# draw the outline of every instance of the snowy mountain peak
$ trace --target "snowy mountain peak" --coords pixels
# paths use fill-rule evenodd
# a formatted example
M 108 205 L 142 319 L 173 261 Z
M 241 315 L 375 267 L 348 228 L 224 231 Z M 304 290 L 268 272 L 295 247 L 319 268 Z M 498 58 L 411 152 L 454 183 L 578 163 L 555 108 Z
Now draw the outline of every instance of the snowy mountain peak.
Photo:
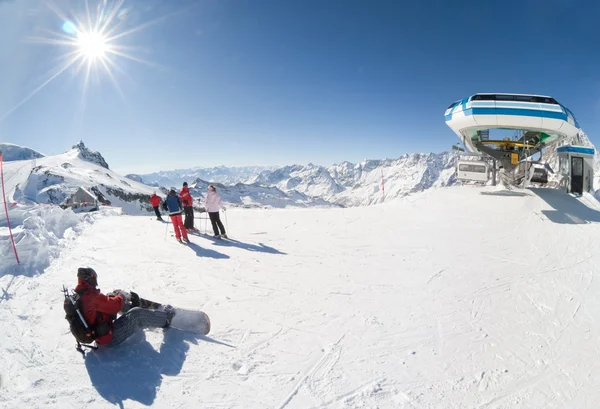
M 44 157 L 44 155 L 30 148 L 9 143 L 0 143 L 0 152 L 2 152 L 3 159 L 5 162 L 23 160 L 28 160 L 40 158 Z
M 92 151 L 86 147 L 83 141 L 80 142 L 73 146 L 72 149 L 78 151 L 78 155 L 80 158 L 89 162 L 97 164 L 107 169 L 110 169 L 108 164 L 100 153 L 96 151 Z
M 38 204 L 57 205 L 63 205 L 81 189 L 86 191 L 100 202 L 121 208 L 124 213 L 146 214 L 151 209 L 148 200 L 155 189 L 123 177 L 108 169 L 105 161 L 99 153 L 90 151 L 81 142 L 71 150 L 59 155 L 38 158 L 34 161 L 14 162 L 7 162 L 4 169 L 6 193 L 8 200 L 17 204 L 30 206 Z

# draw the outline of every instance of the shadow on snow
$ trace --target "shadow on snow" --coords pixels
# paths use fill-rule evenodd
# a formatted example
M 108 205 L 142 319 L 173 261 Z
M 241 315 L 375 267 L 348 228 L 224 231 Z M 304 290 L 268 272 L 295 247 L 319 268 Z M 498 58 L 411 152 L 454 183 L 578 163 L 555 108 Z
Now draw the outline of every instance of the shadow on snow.
M 217 238 L 212 235 L 203 233 L 192 233 L 193 235 L 201 237 L 212 240 L 214 245 L 226 247 L 237 247 L 246 250 L 256 252 L 261 252 L 273 254 L 287 255 L 287 253 L 283 252 L 272 247 L 259 242 L 258 244 L 245 243 L 231 238 L 225 239 L 221 239 Z
M 254 252 L 261 252 L 273 254 L 287 255 L 287 253 L 278 250 L 272 247 L 259 242 L 258 244 L 254 244 L 241 242 L 237 240 L 231 239 L 214 239 L 214 244 L 219 246 L 232 247 L 237 247 L 246 250 Z
M 234 348 L 234 346 L 213 339 L 209 337 L 173 329 L 164 331 L 164 340 L 157 352 L 146 339 L 144 332 L 139 332 L 117 347 L 102 347 L 98 350 L 86 354 L 85 363 L 92 384 L 101 396 L 109 402 L 124 409 L 124 401 L 129 399 L 147 406 L 152 405 L 157 395 L 157 390 L 161 385 L 164 376 L 175 376 L 179 374 L 182 368 L 189 349 L 189 344 L 198 344 L 198 340 L 209 342 Z
M 214 250 L 202 247 L 197 244 L 190 241 L 191 242 L 187 245 L 192 249 L 193 249 L 198 257 L 207 257 L 217 259 L 228 259 L 231 257 L 227 255 Z
M 600 212 L 589 207 L 577 198 L 572 196 L 561 190 L 548 188 L 531 188 L 530 190 L 555 210 L 542 210 L 541 212 L 551 221 L 555 223 L 566 224 L 581 224 L 596 223 L 600 222 Z

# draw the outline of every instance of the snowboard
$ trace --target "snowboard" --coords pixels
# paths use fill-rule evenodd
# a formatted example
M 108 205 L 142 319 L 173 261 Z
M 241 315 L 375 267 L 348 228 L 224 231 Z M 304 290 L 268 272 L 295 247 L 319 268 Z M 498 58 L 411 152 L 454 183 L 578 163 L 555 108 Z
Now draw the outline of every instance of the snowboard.
M 170 326 L 179 330 L 197 333 L 204 335 L 206 335 L 210 332 L 211 326 L 210 320 L 207 314 L 202 311 L 176 307 L 174 305 L 175 314 L 171 322 Z M 160 303 L 139 297 L 139 307 L 147 309 L 163 309 L 164 305 Z

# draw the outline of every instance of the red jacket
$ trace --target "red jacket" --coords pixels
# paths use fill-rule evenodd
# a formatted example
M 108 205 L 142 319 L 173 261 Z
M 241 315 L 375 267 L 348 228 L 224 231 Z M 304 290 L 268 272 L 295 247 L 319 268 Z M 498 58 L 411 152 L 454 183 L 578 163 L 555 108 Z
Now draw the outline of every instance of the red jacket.
M 157 207 L 160 205 L 161 201 L 160 197 L 154 194 L 154 195 L 151 196 L 150 201 L 150 202 L 153 207 Z
M 114 296 L 109 296 L 102 294 L 99 290 L 94 288 L 83 279 L 79 279 L 79 281 L 75 291 L 81 294 L 81 303 L 82 313 L 88 325 L 97 326 L 102 323 L 108 323 L 108 333 L 97 338 L 96 341 L 99 344 L 108 344 L 112 340 L 113 334 L 113 323 L 117 313 L 124 307 L 124 300 L 120 295 Z
M 193 199 L 189 191 L 189 188 L 185 187 L 183 187 L 180 192 L 179 195 L 180 198 L 184 207 L 192 206 L 193 204 Z

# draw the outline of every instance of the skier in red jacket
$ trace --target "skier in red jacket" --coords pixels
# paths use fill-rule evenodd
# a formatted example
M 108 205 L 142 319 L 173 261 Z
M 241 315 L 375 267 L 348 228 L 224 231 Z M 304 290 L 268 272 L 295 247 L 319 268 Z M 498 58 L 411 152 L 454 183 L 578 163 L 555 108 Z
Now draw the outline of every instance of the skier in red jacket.
M 194 226 L 193 200 L 189 190 L 187 182 L 184 182 L 181 190 L 179 194 L 181 200 L 183 205 L 185 217 L 184 222 L 184 227 L 188 230 L 196 231 L 197 230 Z
M 91 268 L 78 268 L 78 284 L 75 289 L 76 293 L 80 294 L 82 313 L 87 323 L 94 329 L 97 343 L 112 346 L 120 344 L 140 329 L 151 328 L 164 328 L 169 327 L 176 310 L 171 306 L 167 304 L 163 310 L 151 310 L 133 306 L 128 294 L 119 290 L 115 290 L 107 295 L 102 294 L 97 287 L 97 273 Z M 118 312 L 122 312 L 121 316 L 117 318 Z
M 163 221 L 159 208 L 159 207 L 161 203 L 161 198 L 154 192 L 149 201 L 154 210 L 157 217 L 157 220 Z

